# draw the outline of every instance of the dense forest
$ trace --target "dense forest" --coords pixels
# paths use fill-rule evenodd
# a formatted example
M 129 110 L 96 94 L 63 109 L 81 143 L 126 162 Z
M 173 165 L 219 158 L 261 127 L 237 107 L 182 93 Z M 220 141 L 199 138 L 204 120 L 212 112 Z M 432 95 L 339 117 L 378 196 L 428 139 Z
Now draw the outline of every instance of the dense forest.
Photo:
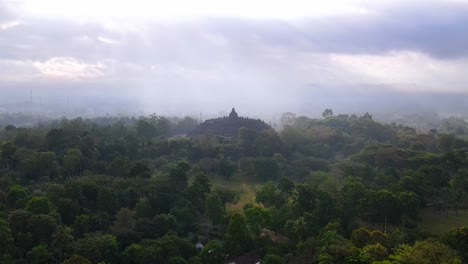
M 416 263 L 468 263 L 468 222 L 451 221 L 467 218 L 468 194 L 468 142 L 456 133 L 446 134 L 433 130 L 426 133 L 401 125 L 386 125 L 374 121 L 371 115 L 336 115 L 328 108 L 320 120 L 286 113 L 281 120 L 281 129 L 258 132 L 244 128 L 239 129 L 237 137 L 231 138 L 214 136 L 185 137 L 199 122 L 191 118 L 168 118 L 155 115 L 137 118 L 107 118 L 62 120 L 40 123 L 32 127 L 5 126 L 0 133 L 0 263 L 62 263 L 183 264 L 262 263 L 266 264 L 339 263 L 411 264 Z

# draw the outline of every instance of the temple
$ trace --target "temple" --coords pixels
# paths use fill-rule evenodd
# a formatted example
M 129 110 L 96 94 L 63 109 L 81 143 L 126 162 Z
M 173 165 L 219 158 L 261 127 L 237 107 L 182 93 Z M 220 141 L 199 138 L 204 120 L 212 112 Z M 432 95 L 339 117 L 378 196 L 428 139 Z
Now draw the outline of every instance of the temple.
M 252 119 L 243 117 L 239 117 L 237 113 L 234 107 L 228 117 L 225 117 L 207 120 L 198 126 L 187 134 L 188 137 L 196 137 L 206 135 L 216 136 L 231 137 L 238 137 L 238 130 L 243 127 L 253 130 L 258 131 L 263 131 L 267 130 L 272 129 L 271 127 L 261 120 L 257 119 Z

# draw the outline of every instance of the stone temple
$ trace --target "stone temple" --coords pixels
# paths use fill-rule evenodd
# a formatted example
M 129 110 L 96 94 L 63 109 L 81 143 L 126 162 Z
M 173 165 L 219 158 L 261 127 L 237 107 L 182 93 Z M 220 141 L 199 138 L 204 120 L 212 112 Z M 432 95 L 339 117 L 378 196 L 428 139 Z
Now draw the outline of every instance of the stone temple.
M 196 137 L 206 135 L 214 136 L 233 137 L 237 137 L 239 129 L 244 127 L 248 129 L 258 131 L 258 132 L 272 129 L 271 127 L 261 120 L 257 119 L 252 119 L 243 117 L 239 117 L 237 113 L 233 107 L 231 112 L 228 117 L 225 117 L 207 120 L 198 126 L 187 134 L 188 137 Z

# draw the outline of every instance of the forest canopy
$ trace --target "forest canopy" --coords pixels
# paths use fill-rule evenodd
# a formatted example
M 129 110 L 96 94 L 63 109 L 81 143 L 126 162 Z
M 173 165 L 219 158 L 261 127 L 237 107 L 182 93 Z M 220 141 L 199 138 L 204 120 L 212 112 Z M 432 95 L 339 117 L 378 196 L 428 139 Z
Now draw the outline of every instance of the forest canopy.
M 33 127 L 5 126 L 0 133 L 0 263 L 201 263 L 205 264 L 236 263 L 303 263 L 467 263 L 468 222 L 450 224 L 450 220 L 466 216 L 468 201 L 467 142 L 461 133 L 420 132 L 407 126 L 377 123 L 371 115 L 334 115 L 332 109 L 325 109 L 322 120 L 284 114 L 280 130 L 250 130 L 242 127 L 234 137 L 208 135 L 191 138 L 183 136 L 199 124 L 194 118 L 171 118 L 160 116 L 58 120 L 40 123 Z

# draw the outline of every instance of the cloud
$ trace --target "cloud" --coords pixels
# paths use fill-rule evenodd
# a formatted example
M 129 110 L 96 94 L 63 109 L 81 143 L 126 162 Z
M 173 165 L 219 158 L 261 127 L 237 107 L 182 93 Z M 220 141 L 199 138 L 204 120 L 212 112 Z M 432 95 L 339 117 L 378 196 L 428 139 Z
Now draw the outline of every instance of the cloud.
M 58 16 L 47 17 L 29 16 L 0 7 L 0 85 L 19 81 L 22 86 L 36 87 L 38 79 L 42 86 L 80 88 L 87 91 L 113 88 L 116 95 L 133 96 L 150 107 L 156 104 L 169 108 L 173 102 L 196 103 L 219 106 L 233 101 L 246 107 L 261 102 L 273 109 L 280 103 L 295 107 L 315 105 L 329 106 L 325 97 L 353 100 L 358 106 L 360 102 L 355 95 L 395 92 L 400 93 L 433 94 L 456 93 L 462 95 L 468 94 L 466 73 L 468 69 L 468 6 L 465 1 L 371 1 L 354 8 L 296 19 L 273 17 L 254 18 L 245 16 L 205 17 L 172 21 L 153 19 L 111 19 L 110 23 L 83 18 Z M 12 26 L 11 21 L 21 21 L 21 26 Z M 9 18 L 2 20 L 1 15 L 7 11 Z
M 81 62 L 74 58 L 66 57 L 56 57 L 51 59 L 44 62 L 34 62 L 33 64 L 45 78 L 53 79 L 72 80 L 84 80 L 102 78 L 105 74 L 105 66 L 99 63 L 95 64 L 89 64 Z
M 17 26 L 21 24 L 21 22 L 19 21 L 8 21 L 10 22 L 0 23 L 0 30 L 5 30 L 16 27 Z
M 32 82 L 39 77 L 39 72 L 34 66 L 32 61 L 24 60 L 26 61 L 16 60 L 0 60 L 0 84 L 3 82 L 18 82 L 27 83 Z
M 411 51 L 400 51 L 379 55 L 348 55 L 334 54 L 330 56 L 332 62 L 337 66 L 353 74 L 364 83 L 373 83 L 390 85 L 395 89 L 405 92 L 447 92 L 454 93 L 467 92 L 468 75 L 466 73 L 468 70 L 468 59 L 460 59 L 448 61 L 431 57 L 423 53 Z

